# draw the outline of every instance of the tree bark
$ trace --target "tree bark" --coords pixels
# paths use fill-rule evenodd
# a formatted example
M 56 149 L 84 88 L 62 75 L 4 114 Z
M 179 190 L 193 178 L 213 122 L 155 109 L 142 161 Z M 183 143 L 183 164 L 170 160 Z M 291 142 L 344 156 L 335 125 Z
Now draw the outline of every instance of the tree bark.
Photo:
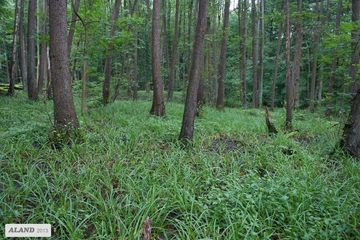
M 253 86 L 252 107 L 257 109 L 258 105 L 258 80 L 257 71 L 258 51 L 258 47 L 257 20 L 257 16 L 255 0 L 252 0 L 252 7 L 251 11 L 252 27 L 252 53 L 253 59 L 252 57 L 253 67 Z
M 19 15 L 20 13 L 19 32 L 19 54 L 20 62 L 19 60 L 20 70 L 21 80 L 23 84 L 23 87 L 24 91 L 28 91 L 27 78 L 27 59 L 26 52 L 27 52 L 26 48 L 25 33 L 24 20 L 24 16 L 25 0 L 21 0 L 20 3 L 20 10 Z
M 216 107 L 221 110 L 225 109 L 224 108 L 224 103 L 225 93 L 224 84 L 226 72 L 226 60 L 227 40 L 227 35 L 229 22 L 229 18 L 230 0 L 225 0 L 224 17 L 223 21 L 222 38 L 221 45 L 220 60 L 220 64 L 218 84 L 218 89 L 217 102 Z
M 281 45 L 282 41 L 283 29 L 283 25 L 281 22 L 279 25 L 277 40 L 277 44 L 275 61 L 274 66 L 274 72 L 272 84 L 271 95 L 271 99 L 270 110 L 273 111 L 274 111 L 275 103 L 276 83 L 279 64 L 280 56 Z
M 200 75 L 201 65 L 203 61 L 204 39 L 206 28 L 207 22 L 207 18 L 208 0 L 198 0 L 199 10 L 196 23 L 194 40 L 192 54 L 192 59 L 186 98 L 181 130 L 179 139 L 193 140 L 194 122 L 196 112 L 197 98 L 197 93 L 201 76 Z
M 247 0 L 243 0 L 243 6 L 242 11 L 240 11 L 240 0 L 239 1 L 239 16 L 241 12 L 241 20 L 240 38 L 241 36 L 240 45 L 240 74 L 241 88 L 240 86 L 241 92 L 241 98 L 243 107 L 246 108 L 247 106 L 247 100 L 246 96 L 247 92 L 246 79 L 246 65 L 247 67 L 246 60 L 246 56 L 247 52 L 246 43 L 247 33 L 246 29 L 247 9 Z
M 358 90 L 356 94 L 353 98 L 350 112 L 347 123 L 344 126 L 342 138 L 340 142 L 340 145 L 345 152 L 356 158 L 360 159 L 360 90 Z
M 319 34 L 319 30 L 317 26 L 316 26 L 313 31 L 314 31 L 313 36 L 313 51 L 312 49 L 313 55 L 312 71 L 311 76 L 310 95 L 309 97 L 310 101 L 309 109 L 311 113 L 313 113 L 315 109 L 315 93 L 317 74 L 317 63 L 318 53 L 317 55 L 319 39 L 320 35 Z M 316 0 L 315 10 L 315 14 L 318 18 L 319 16 L 319 0 Z M 317 24 L 319 23 L 314 23 Z
M 69 65 L 69 61 L 67 41 L 67 30 L 66 11 L 67 7 L 66 0 L 49 0 L 49 11 L 50 41 L 50 47 L 51 69 L 54 109 L 54 127 L 56 132 L 55 136 L 61 136 L 61 139 L 55 139 L 56 141 L 60 141 L 63 143 L 70 143 L 72 139 L 76 136 L 77 129 L 79 125 L 73 100 L 71 80 Z
M 40 64 L 39 68 L 38 89 L 38 93 L 42 95 L 43 86 L 47 79 L 47 49 L 48 45 L 46 40 L 45 40 L 48 33 L 47 31 L 48 17 L 48 1 L 44 0 L 43 3 L 43 12 L 44 20 L 42 21 L 41 30 L 42 40 L 40 46 Z
M 35 44 L 36 22 L 36 16 L 37 0 L 29 0 L 28 17 L 28 67 L 27 72 L 28 92 L 28 96 L 29 100 L 38 100 L 38 92 L 35 73 L 36 68 L 35 65 Z
M 329 116 L 331 113 L 332 100 L 333 94 L 333 90 L 335 75 L 335 70 L 336 72 L 338 58 L 337 55 L 338 55 L 337 48 L 334 48 L 333 53 L 333 57 L 332 62 L 330 75 L 328 89 L 327 96 L 328 94 L 327 101 L 327 108 L 325 114 L 327 116 Z M 336 15 L 335 32 L 334 31 L 336 37 L 337 35 L 338 37 L 339 33 L 340 22 L 342 10 L 342 0 L 339 0 L 338 3 Z
M 152 70 L 153 82 L 153 99 L 152 106 L 150 112 L 151 115 L 160 116 L 165 116 L 165 107 L 163 97 L 163 84 L 161 76 L 161 65 L 162 53 L 161 49 L 160 22 L 161 11 L 160 10 L 160 0 L 153 0 L 153 8 L 152 31 L 152 62 L 153 66 Z
M 111 76 L 112 60 L 113 44 L 111 39 L 107 47 L 107 53 L 105 63 L 105 78 L 103 84 L 103 103 L 108 105 L 109 101 L 110 92 Z M 120 6 L 121 4 L 121 0 L 116 0 L 111 18 L 111 24 L 110 39 L 114 37 L 116 29 L 116 20 L 118 19 Z
M 351 47 L 351 53 L 350 74 L 350 83 L 349 90 L 350 94 L 354 95 L 357 91 L 358 87 L 358 77 L 357 77 L 359 58 L 359 35 L 358 26 L 356 26 L 357 22 L 359 19 L 360 1 L 358 0 L 352 0 L 352 12 L 351 19 L 354 25 L 354 27 L 352 31 L 351 32 L 351 40 L 352 38 Z
M 288 130 L 292 130 L 292 121 L 293 99 L 293 84 L 290 71 L 290 18 L 290 9 L 289 11 L 290 0 L 286 0 L 285 3 L 285 26 L 286 32 L 285 36 L 286 40 L 286 118 L 285 125 Z
M 172 50 L 172 54 L 170 70 L 169 81 L 168 92 L 167 101 L 171 102 L 173 100 L 173 96 L 175 80 L 175 69 L 178 57 L 178 43 L 179 23 L 179 0 L 176 0 L 175 20 L 174 33 Z
M 10 75 L 10 79 L 8 93 L 9 96 L 13 96 L 14 95 L 15 87 L 15 69 L 16 61 L 17 49 L 17 45 L 18 25 L 19 17 L 18 4 L 18 0 L 16 0 L 15 3 L 15 9 L 14 28 L 13 35 L 12 54 L 11 60 Z

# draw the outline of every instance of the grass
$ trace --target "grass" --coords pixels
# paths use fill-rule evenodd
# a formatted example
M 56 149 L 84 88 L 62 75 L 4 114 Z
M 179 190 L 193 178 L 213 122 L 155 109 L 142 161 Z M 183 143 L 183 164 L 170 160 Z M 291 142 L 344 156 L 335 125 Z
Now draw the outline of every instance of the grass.
M 50 129 L 49 116 L 52 117 L 52 104 L 27 102 L 25 95 L 19 94 L 14 98 L 0 97 L 0 203 L 0 235 L 4 236 L 4 224 L 9 223 L 52 223 L 52 239 L 141 239 L 143 223 L 148 215 L 151 220 L 153 239 L 360 239 L 360 163 L 333 149 L 340 137 L 342 127 L 338 119 L 325 119 L 318 115 L 300 111 L 294 112 L 294 127 L 297 131 L 291 133 L 281 132 L 276 136 L 268 137 L 262 110 L 226 109 L 223 113 L 206 106 L 201 118 L 196 119 L 194 143 L 185 148 L 177 139 L 181 125 L 183 105 L 174 103 L 166 104 L 167 117 L 163 118 L 149 116 L 151 101 L 118 101 L 105 107 L 92 108 L 88 114 L 79 118 L 84 139 L 82 143 L 56 150 L 47 144 L 47 135 Z M 284 121 L 285 112 L 282 108 L 270 114 L 279 129 Z M 78 110 L 80 100 L 76 98 Z

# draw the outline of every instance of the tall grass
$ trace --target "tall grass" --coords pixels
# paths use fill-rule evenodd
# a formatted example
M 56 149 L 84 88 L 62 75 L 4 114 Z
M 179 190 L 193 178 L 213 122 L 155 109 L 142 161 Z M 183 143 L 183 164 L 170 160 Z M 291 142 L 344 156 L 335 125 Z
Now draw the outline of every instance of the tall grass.
M 272 138 L 267 135 L 263 110 L 226 109 L 223 113 L 206 106 L 201 118 L 196 118 L 194 143 L 185 147 L 177 140 L 181 125 L 183 106 L 175 103 L 166 104 L 167 117 L 163 118 L 149 116 L 151 101 L 118 101 L 106 107 L 92 108 L 87 115 L 79 117 L 84 138 L 82 143 L 55 151 L 47 142 L 47 134 L 50 129 L 51 104 L 45 108 L 44 104 L 28 102 L 24 96 L 20 95 L 13 99 L 0 97 L 1 124 L 0 129 L 0 234 L 4 237 L 4 224 L 9 223 L 52 223 L 52 239 L 140 239 L 144 221 L 148 215 L 151 221 L 153 239 L 356 239 L 360 237 L 360 166 L 358 162 L 333 149 L 340 137 L 341 124 L 303 111 L 295 111 L 294 116 L 295 133 L 281 132 Z M 272 113 L 272 117 L 279 130 L 284 120 L 285 110 L 279 109 Z

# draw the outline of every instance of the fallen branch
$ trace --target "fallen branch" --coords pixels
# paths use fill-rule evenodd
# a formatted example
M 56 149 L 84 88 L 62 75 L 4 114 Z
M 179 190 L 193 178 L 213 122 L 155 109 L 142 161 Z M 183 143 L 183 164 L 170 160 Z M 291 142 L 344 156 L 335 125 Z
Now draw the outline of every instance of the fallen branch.
M 275 135 L 279 132 L 276 129 L 275 125 L 274 124 L 271 119 L 271 117 L 269 111 L 267 107 L 265 107 L 265 117 L 266 123 L 268 130 L 269 135 Z

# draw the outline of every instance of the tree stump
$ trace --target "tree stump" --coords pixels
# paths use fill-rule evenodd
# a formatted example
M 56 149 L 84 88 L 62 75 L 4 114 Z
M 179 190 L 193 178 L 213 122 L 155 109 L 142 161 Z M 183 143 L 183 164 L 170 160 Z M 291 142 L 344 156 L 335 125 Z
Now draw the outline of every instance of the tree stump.
M 265 107 L 265 117 L 266 123 L 268 130 L 269 135 L 275 135 L 279 132 L 276 129 L 275 125 L 274 124 L 271 119 L 271 117 L 269 111 L 267 107 Z

